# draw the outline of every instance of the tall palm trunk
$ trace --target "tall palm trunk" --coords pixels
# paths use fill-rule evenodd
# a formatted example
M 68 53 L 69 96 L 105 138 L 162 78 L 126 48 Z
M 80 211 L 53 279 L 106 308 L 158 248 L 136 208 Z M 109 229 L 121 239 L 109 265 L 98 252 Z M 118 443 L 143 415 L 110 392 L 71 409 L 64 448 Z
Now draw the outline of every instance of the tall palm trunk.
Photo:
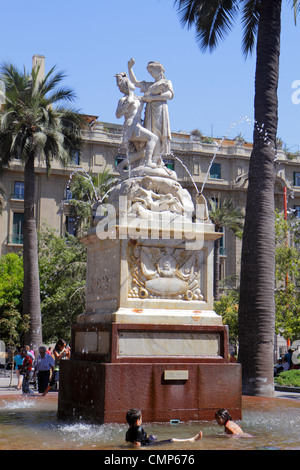
M 255 123 L 253 151 L 250 160 L 248 189 L 242 255 L 239 318 L 239 360 L 242 364 L 243 394 L 250 395 L 272 396 L 274 392 L 273 373 L 273 355 L 275 324 L 275 307 L 274 292 L 275 270 L 275 214 L 274 195 L 275 173 L 274 159 L 278 117 L 277 112 L 278 108 L 277 91 L 279 72 L 280 38 L 281 22 L 281 0 L 261 0 L 261 7 L 257 43 L 257 55 L 255 85 Z
M 34 155 L 27 159 L 25 166 L 24 211 L 23 242 L 23 255 L 24 277 L 23 306 L 24 313 L 29 315 L 30 319 L 30 328 L 26 336 L 26 342 L 32 345 L 33 350 L 37 352 L 42 343 L 42 329 L 41 320 L 40 297 L 39 271 L 38 266 L 38 247 L 36 223 L 34 209 L 35 180 L 34 163 Z

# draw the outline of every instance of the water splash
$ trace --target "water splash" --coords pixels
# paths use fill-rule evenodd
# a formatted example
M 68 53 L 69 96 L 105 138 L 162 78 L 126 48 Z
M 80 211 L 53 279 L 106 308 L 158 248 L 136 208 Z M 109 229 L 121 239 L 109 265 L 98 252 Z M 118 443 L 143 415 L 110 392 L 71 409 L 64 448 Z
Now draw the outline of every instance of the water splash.
M 191 174 L 191 173 L 186 166 L 181 160 L 180 158 L 175 155 L 171 152 L 172 157 L 174 158 L 181 163 L 181 164 L 188 174 L 195 188 L 197 193 L 199 193 L 199 191 L 195 181 L 192 175 Z
M 217 148 L 210 163 L 202 185 L 200 193 L 202 194 L 206 184 L 213 163 L 219 151 L 223 144 L 224 140 L 226 140 L 227 139 L 229 134 L 236 125 L 242 123 L 243 121 L 250 122 L 249 118 L 246 116 L 239 118 L 241 119 L 232 123 L 231 124 L 227 131 L 222 138 L 218 144 Z
M 92 186 L 96 200 L 98 200 L 99 199 L 97 190 L 96 190 L 95 186 L 91 177 L 85 170 L 81 169 L 75 169 L 71 174 L 69 178 L 68 186 L 72 179 L 75 174 L 79 174 L 84 177 L 84 178 L 89 180 Z
M 15 401 L 9 401 L 9 402 L 4 400 L 3 402 L 4 406 L 2 408 L 6 410 L 16 410 L 34 408 L 36 405 L 35 400 L 30 399 L 30 400 L 23 399 L 19 399 Z
M 254 121 L 247 116 L 241 116 L 236 122 L 231 123 L 227 131 L 217 145 L 217 147 L 211 160 L 200 190 L 198 188 L 194 178 L 189 170 L 182 160 L 172 152 L 170 155 L 180 163 L 187 173 L 195 189 L 197 194 L 202 194 L 203 192 L 209 176 L 211 168 L 224 142 L 228 137 L 230 133 L 238 124 L 247 123 L 255 126 L 255 130 L 257 130 L 263 140 L 267 145 L 271 145 L 267 131 L 264 127 L 264 122 L 260 126 L 255 119 Z M 101 197 L 101 189 L 105 184 L 105 183 L 96 188 L 91 177 L 87 172 L 80 168 L 72 172 L 70 176 L 68 186 L 75 174 L 79 174 L 90 181 L 92 186 L 96 202 L 102 203 L 109 193 L 114 189 L 115 185 L 119 183 L 119 177 L 114 181 L 111 188 Z M 129 141 L 122 142 L 126 149 L 126 156 L 128 163 L 128 173 L 127 177 L 130 181 L 131 177 L 132 165 L 129 149 Z M 272 147 L 275 152 L 275 162 L 276 160 L 277 148 Z
M 126 430 L 126 426 L 124 425 L 113 424 L 99 425 L 88 424 L 83 422 L 78 423 L 70 424 L 62 424 L 57 426 L 56 430 L 58 429 L 60 434 L 63 439 L 67 441 L 71 439 L 73 442 L 94 444 L 115 442 L 116 441 L 123 442 Z
M 116 176 L 115 180 L 110 181 L 113 186 L 101 197 L 100 195 L 101 193 L 101 189 L 108 183 L 104 182 L 98 187 L 95 186 L 92 178 L 90 174 L 88 174 L 85 170 L 81 169 L 75 169 L 71 174 L 68 182 L 67 187 L 69 186 L 74 175 L 78 174 L 85 178 L 86 179 L 91 183 L 93 189 L 95 200 L 95 202 L 99 202 L 102 203 L 105 198 L 110 192 L 114 188 L 114 184 L 119 182 L 119 178 L 117 177 Z M 92 203 L 92 201 L 89 202 Z
M 219 151 L 223 144 L 224 140 L 227 139 L 229 134 L 232 130 L 237 124 L 241 124 L 245 122 L 254 125 L 255 128 L 259 133 L 264 142 L 271 146 L 272 143 L 269 138 L 267 130 L 264 127 L 264 122 L 260 126 L 256 120 L 254 121 L 247 116 L 242 116 L 238 121 L 231 123 L 231 124 L 228 130 L 222 138 L 217 147 L 217 149 L 214 154 L 209 166 L 202 185 L 200 193 L 202 194 L 208 178 L 212 165 Z M 271 148 L 275 151 L 275 162 L 276 160 L 277 151 L 276 146 Z

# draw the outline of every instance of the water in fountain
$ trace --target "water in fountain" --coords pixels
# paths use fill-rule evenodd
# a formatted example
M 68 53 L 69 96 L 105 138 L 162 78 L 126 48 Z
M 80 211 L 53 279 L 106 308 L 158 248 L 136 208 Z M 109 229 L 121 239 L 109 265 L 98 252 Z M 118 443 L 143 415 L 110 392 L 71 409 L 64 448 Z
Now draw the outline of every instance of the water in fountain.
M 182 160 L 171 152 L 171 156 L 177 160 L 183 167 L 189 176 L 193 184 L 197 194 L 202 194 L 205 186 L 213 163 L 218 153 L 221 148 L 224 141 L 228 138 L 229 134 L 231 131 L 235 126 L 244 122 L 251 123 L 251 121 L 247 116 L 243 116 L 245 117 L 242 117 L 237 121 L 231 124 L 228 130 L 224 135 L 220 141 L 217 146 L 217 148 L 211 160 L 207 171 L 200 191 L 199 190 L 195 181 L 191 173 L 187 167 L 182 161 Z
M 56 417 L 57 403 L 57 392 L 51 392 L 46 398 L 36 397 L 25 398 L 21 397 L 3 397 L 0 401 L 0 449 L 45 449 L 60 450 L 64 449 L 123 450 L 128 450 L 128 446 L 124 441 L 127 428 L 124 415 L 124 424 L 109 424 L 99 425 L 86 423 L 80 420 L 71 424 L 66 422 L 58 421 Z M 252 438 L 237 438 L 225 435 L 223 429 L 214 421 L 203 421 L 173 424 L 169 423 L 144 423 L 144 428 L 148 433 L 157 435 L 159 439 L 166 439 L 171 437 L 184 438 L 194 435 L 201 429 L 203 433 L 203 439 L 195 444 L 176 442 L 159 447 L 159 450 L 188 450 L 192 451 L 205 450 L 216 450 L 295 449 L 300 448 L 300 441 L 298 426 L 300 415 L 299 400 L 281 398 L 243 397 L 243 414 L 242 421 L 238 423 L 244 431 L 252 435 Z M 149 446 L 148 450 L 155 450 Z
M 243 122 L 251 123 L 251 121 L 247 116 L 243 116 L 245 117 L 242 117 L 237 121 L 231 124 L 228 130 L 224 135 L 218 145 L 216 150 L 210 163 L 202 185 L 200 193 L 202 194 L 206 184 L 212 165 L 219 151 L 223 144 L 224 140 L 226 140 L 232 130 L 237 124 L 241 124 Z
M 187 167 L 182 161 L 181 159 L 172 153 L 171 152 L 172 157 L 176 159 L 181 164 L 188 174 L 195 188 L 197 193 L 199 193 L 199 191 L 195 181 L 193 177 Z

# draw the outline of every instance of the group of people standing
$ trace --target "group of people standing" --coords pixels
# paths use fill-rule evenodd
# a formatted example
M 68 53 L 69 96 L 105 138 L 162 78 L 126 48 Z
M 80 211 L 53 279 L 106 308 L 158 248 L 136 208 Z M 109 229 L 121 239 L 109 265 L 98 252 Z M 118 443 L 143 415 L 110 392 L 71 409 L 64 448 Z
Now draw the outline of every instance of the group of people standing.
M 27 346 L 23 347 L 14 358 L 14 361 L 16 365 L 16 372 L 18 380 L 17 389 L 18 390 L 22 388 L 22 393 L 26 395 L 35 393 L 30 388 L 30 382 L 37 378 L 37 384 L 38 392 L 44 396 L 48 393 L 48 391 L 58 383 L 59 379 L 59 364 L 61 360 L 70 358 L 71 352 L 70 348 L 63 339 L 59 339 L 52 351 L 43 346 L 39 347 L 39 354 L 35 359 L 34 351 Z
M 287 353 L 282 356 L 284 357 L 280 357 L 277 362 L 274 366 L 274 377 L 276 377 L 282 372 L 286 372 L 287 370 L 294 369 L 299 369 L 299 361 L 298 357 L 299 353 L 298 348 L 294 350 L 290 348 Z

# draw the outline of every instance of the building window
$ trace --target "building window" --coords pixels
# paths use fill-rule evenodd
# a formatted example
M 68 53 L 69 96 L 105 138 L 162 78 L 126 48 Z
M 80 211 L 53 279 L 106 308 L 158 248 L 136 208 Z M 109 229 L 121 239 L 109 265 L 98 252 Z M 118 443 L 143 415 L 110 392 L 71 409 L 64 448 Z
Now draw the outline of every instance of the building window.
M 115 166 L 116 166 L 122 162 L 126 157 L 126 155 L 124 155 L 118 154 L 115 158 Z
M 167 158 L 163 159 L 165 166 L 169 169 L 173 171 L 174 171 L 175 164 L 173 159 L 165 159 Z
M 66 217 L 66 232 L 71 235 L 75 236 L 77 231 L 76 217 L 67 216 Z
M 14 183 L 14 192 L 12 196 L 15 199 L 24 199 L 24 182 L 16 181 Z
M 194 160 L 194 166 L 193 164 L 194 169 L 193 170 L 193 174 L 197 176 L 200 175 L 200 166 L 199 162 L 195 162 Z
M 23 231 L 24 213 L 13 212 L 13 234 L 11 238 L 10 242 L 16 244 L 22 244 L 23 242 Z
M 298 205 L 294 205 L 294 213 L 295 217 L 300 218 L 300 206 Z
M 126 155 L 118 154 L 115 158 L 115 166 L 117 167 L 123 160 L 127 158 Z M 128 166 L 126 165 L 123 169 L 124 171 L 128 170 Z
M 300 186 L 300 172 L 294 172 L 294 179 L 293 177 L 294 182 L 294 186 Z
M 219 252 L 220 256 L 226 256 L 225 240 L 225 236 L 224 227 L 222 227 L 220 231 L 224 234 L 223 235 L 220 239 L 219 242 Z
M 78 166 L 80 165 L 80 151 L 78 150 L 73 150 L 72 153 L 72 163 L 73 163 Z
M 210 178 L 217 179 L 221 179 L 221 164 L 219 163 L 214 163 L 211 165 L 210 172 Z
M 65 200 L 71 200 L 73 198 L 73 194 L 71 189 L 68 186 L 65 191 Z

